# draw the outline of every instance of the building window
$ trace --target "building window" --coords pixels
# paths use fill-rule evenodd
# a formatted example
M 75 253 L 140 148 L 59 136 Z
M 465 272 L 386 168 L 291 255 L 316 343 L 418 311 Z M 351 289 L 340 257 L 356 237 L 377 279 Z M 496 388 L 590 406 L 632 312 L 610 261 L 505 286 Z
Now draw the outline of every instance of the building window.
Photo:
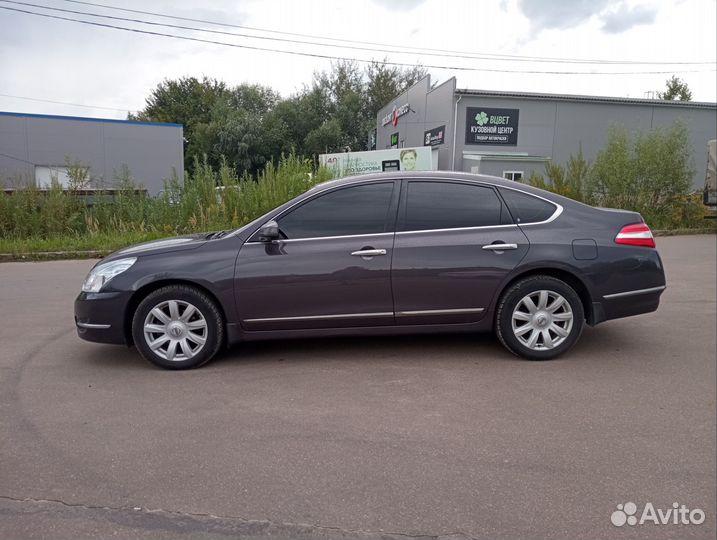
M 524 177 L 524 172 L 522 171 L 503 171 L 503 177 L 506 179 L 515 181 L 519 182 L 522 181 L 523 175 Z
M 64 188 L 69 187 L 69 181 L 68 168 L 65 166 L 35 166 L 35 180 L 37 188 L 50 188 L 53 182 L 54 181 Z
M 55 181 L 64 189 L 82 187 L 86 187 L 90 179 L 90 172 L 88 167 L 81 167 L 53 166 L 35 165 L 35 185 L 39 188 L 43 189 L 50 188 Z

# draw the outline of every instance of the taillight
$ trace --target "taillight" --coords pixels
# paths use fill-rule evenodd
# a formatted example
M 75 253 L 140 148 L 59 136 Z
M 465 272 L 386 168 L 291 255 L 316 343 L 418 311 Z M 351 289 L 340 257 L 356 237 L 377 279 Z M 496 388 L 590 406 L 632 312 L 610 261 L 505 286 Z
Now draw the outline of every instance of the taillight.
M 655 248 L 655 243 L 654 238 L 650 229 L 645 223 L 638 223 L 624 226 L 616 236 L 615 241 L 618 244 Z

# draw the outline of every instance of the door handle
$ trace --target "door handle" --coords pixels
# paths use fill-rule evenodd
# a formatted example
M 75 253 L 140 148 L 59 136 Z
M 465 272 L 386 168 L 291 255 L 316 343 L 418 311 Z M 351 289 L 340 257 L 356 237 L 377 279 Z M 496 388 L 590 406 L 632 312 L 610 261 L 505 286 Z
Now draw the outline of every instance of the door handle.
M 367 257 L 382 256 L 387 254 L 387 249 L 363 249 L 357 251 L 351 252 L 351 255 L 354 256 Z
M 496 244 L 490 244 L 482 246 L 482 250 L 489 250 L 497 252 L 501 251 L 518 249 L 518 245 L 514 243 L 498 243 Z

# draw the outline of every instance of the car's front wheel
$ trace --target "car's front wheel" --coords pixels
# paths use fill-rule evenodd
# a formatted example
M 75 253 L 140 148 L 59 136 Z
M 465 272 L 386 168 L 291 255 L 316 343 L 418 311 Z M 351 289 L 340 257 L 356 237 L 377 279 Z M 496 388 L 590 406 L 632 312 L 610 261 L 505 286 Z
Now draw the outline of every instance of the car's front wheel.
M 224 333 L 223 317 L 215 302 L 201 290 L 187 285 L 169 285 L 154 291 L 142 300 L 135 311 L 132 323 L 132 332 L 135 345 L 143 357 L 159 367 L 170 369 L 189 369 L 198 367 L 209 361 L 218 351 L 223 341 Z
M 573 346 L 581 334 L 584 324 L 584 311 L 580 298 L 574 289 L 562 280 L 550 276 L 538 275 L 521 279 L 504 292 L 499 302 L 496 315 L 496 332 L 503 345 L 514 354 L 533 360 L 546 360 L 551 359 L 565 352 Z

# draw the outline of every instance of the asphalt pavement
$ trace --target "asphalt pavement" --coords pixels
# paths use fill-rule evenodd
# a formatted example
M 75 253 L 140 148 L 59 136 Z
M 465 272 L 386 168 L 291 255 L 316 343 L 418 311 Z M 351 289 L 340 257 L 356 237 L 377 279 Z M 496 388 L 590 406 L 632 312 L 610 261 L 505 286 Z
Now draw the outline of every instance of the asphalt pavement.
M 76 336 L 71 305 L 93 261 L 0 263 L 0 538 L 232 538 L 507 538 L 530 537 L 581 538 L 715 538 L 716 478 L 716 236 L 659 237 L 658 242 L 669 283 L 658 312 L 586 328 L 578 345 L 564 357 L 550 362 L 524 362 L 505 351 L 493 336 L 460 335 L 299 340 L 244 344 L 233 348 L 202 369 L 184 372 L 161 371 L 142 360 L 134 349 L 83 342 Z M 674 503 L 705 512 L 703 524 L 612 524 L 611 515 L 627 502 L 635 502 L 639 516 L 648 503 L 666 512 Z

